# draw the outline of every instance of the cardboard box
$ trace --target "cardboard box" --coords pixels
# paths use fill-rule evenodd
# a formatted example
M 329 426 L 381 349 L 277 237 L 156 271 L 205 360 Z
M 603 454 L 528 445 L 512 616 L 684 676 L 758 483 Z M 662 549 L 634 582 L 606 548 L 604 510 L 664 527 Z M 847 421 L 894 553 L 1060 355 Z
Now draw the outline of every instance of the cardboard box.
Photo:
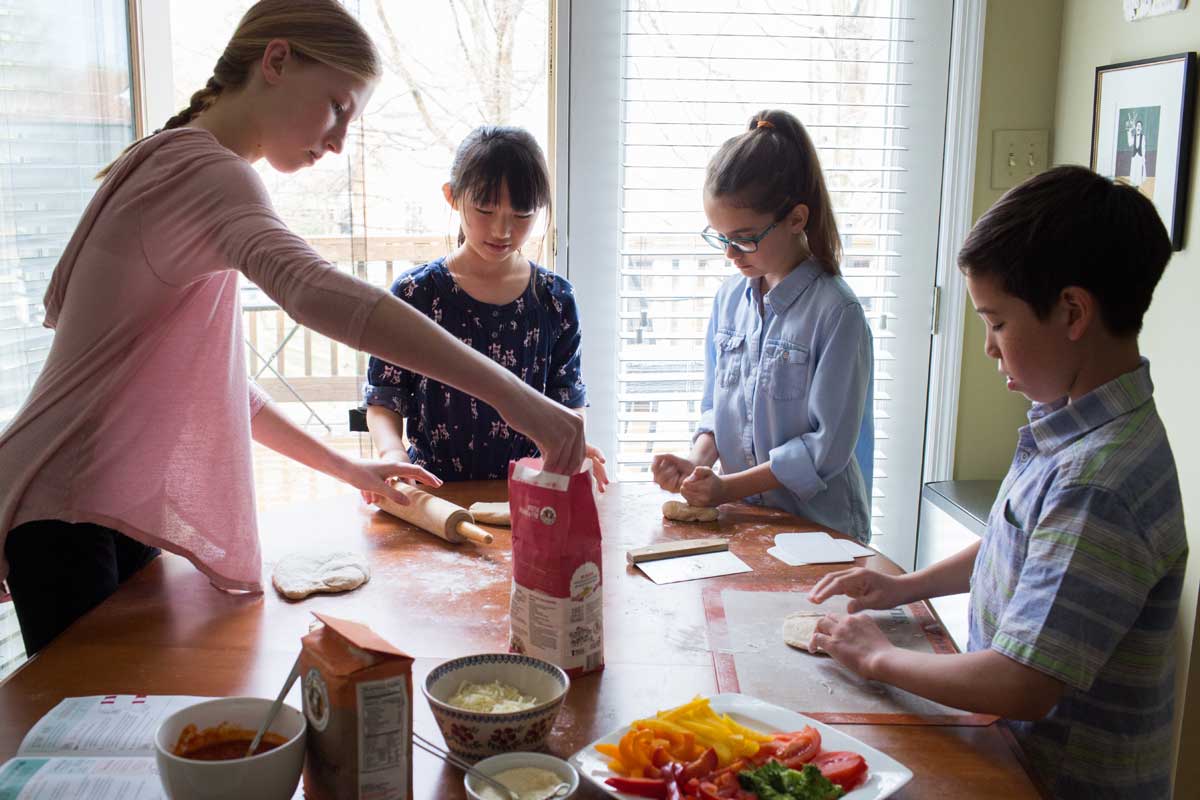
M 308 724 L 303 782 L 306 800 L 408 800 L 412 794 L 412 658 L 382 639 L 366 625 L 321 614 L 314 614 L 323 625 L 302 638 L 301 669 L 303 708 Z

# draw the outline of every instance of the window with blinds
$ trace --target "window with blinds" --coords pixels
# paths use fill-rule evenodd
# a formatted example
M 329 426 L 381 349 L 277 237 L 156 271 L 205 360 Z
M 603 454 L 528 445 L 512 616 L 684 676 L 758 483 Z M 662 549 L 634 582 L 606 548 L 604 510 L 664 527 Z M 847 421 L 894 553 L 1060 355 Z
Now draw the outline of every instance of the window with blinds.
M 922 17 L 947 12 L 948 4 L 890 0 L 811 0 L 784 4 L 761 0 L 628 0 L 624 10 L 621 131 L 621 215 L 617 413 L 618 473 L 623 480 L 648 480 L 650 459 L 658 452 L 687 452 L 699 417 L 703 383 L 703 340 L 715 290 L 735 272 L 722 253 L 707 246 L 697 234 L 707 224 L 700 205 L 704 168 L 720 143 L 746 129 L 749 118 L 760 109 L 782 108 L 798 116 L 818 147 L 844 243 L 843 275 L 862 301 L 874 335 L 876 440 L 873 517 L 876 537 L 887 531 L 896 469 L 906 473 L 902 503 L 916 505 L 922 439 L 909 437 L 901 454 L 890 444 L 897 430 L 896 373 L 905 373 L 903 409 L 909 428 L 923 430 L 942 138 L 944 133 L 945 71 L 949 31 L 931 47 Z
M 99 184 L 93 176 L 133 139 L 133 131 L 126 8 L 124 0 L 9 0 L 0 6 L 0 429 L 13 417 L 29 393 L 49 351 L 53 333 L 42 327 L 42 298 L 52 272 L 84 209 Z

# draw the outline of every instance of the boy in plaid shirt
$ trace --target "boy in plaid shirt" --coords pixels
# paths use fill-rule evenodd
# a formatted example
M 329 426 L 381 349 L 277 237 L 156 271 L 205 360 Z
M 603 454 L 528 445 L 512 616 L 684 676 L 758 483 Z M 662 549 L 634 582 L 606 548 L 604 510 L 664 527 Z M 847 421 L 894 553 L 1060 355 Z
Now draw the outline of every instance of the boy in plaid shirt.
M 1136 190 L 1077 167 L 1060 167 L 1038 175 L 1010 191 L 975 224 L 958 258 L 975 309 L 987 326 L 985 348 L 1006 378 L 1009 391 L 1019 391 L 1033 402 L 1028 424 L 1020 429 L 1016 452 L 979 544 L 917 572 L 892 578 L 863 568 L 828 574 L 810 593 L 814 603 L 839 593 L 852 597 L 849 616 L 829 615 L 820 622 L 813 643 L 858 673 L 956 707 L 1005 717 L 1048 791 L 1055 798 L 1166 798 L 1170 793 L 1174 692 L 1172 639 L 1188 552 L 1175 461 L 1152 397 L 1149 363 L 1138 350 L 1137 335 L 1172 248 L 1154 205 Z M 894 648 L 862 611 L 970 590 L 969 651 L 949 656 L 917 653 Z

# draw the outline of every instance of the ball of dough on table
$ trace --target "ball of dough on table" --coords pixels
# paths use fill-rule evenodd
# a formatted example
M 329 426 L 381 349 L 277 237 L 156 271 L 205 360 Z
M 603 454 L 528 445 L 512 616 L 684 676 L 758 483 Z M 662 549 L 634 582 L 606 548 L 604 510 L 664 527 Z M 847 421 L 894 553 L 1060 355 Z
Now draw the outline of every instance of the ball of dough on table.
M 510 509 L 508 502 L 475 502 L 468 509 L 477 523 L 505 526 L 511 526 Z
M 782 631 L 785 644 L 795 648 L 804 650 L 813 654 L 825 653 L 813 647 L 812 640 L 817 624 L 824 614 L 815 612 L 797 612 L 785 618 Z
M 662 511 L 664 517 L 668 520 L 690 522 L 709 522 L 716 521 L 719 515 L 717 507 L 696 507 L 684 502 L 669 500 L 663 504 Z
M 286 556 L 276 564 L 272 577 L 274 588 L 287 599 L 298 600 L 315 593 L 335 593 L 349 591 L 357 588 L 370 579 L 370 569 L 366 556 L 360 553 L 342 551 L 319 553 L 297 553 Z

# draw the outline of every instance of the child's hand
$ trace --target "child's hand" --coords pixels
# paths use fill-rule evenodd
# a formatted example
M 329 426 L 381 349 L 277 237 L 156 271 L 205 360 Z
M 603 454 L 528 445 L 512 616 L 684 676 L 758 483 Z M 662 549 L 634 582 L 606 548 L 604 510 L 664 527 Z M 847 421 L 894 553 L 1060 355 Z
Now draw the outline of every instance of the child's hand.
M 597 483 L 597 487 L 601 493 L 605 492 L 606 487 L 609 481 L 605 467 L 606 460 L 602 452 L 596 447 L 592 445 L 588 445 L 586 449 L 586 457 L 592 460 L 592 471 Z
M 654 457 L 651 467 L 654 480 L 663 489 L 670 492 L 679 492 L 682 481 L 694 471 L 696 465 L 687 459 L 671 454 L 659 454 Z
M 713 507 L 733 499 L 728 497 L 724 481 L 708 466 L 698 466 L 681 482 L 679 491 L 690 505 L 700 507 Z
M 361 490 L 364 501 L 370 504 L 377 504 L 380 497 L 385 497 L 401 505 L 409 505 L 408 497 L 395 488 L 394 483 L 402 481 L 412 484 L 417 483 L 435 487 L 442 485 L 442 480 L 421 467 L 408 463 L 395 460 L 377 460 L 347 459 L 347 466 L 340 477 L 346 482 Z
M 820 604 L 830 597 L 838 595 L 845 595 L 851 598 L 847 608 L 850 614 L 869 609 L 891 609 L 906 601 L 896 576 L 889 576 L 877 571 L 865 568 L 851 568 L 826 574 L 812 589 L 808 597 L 811 602 Z
M 872 618 L 866 615 L 858 614 L 843 615 L 829 614 L 818 622 L 811 643 L 812 647 L 827 653 L 844 666 L 868 680 L 875 679 L 878 662 L 882 655 L 894 647 Z

